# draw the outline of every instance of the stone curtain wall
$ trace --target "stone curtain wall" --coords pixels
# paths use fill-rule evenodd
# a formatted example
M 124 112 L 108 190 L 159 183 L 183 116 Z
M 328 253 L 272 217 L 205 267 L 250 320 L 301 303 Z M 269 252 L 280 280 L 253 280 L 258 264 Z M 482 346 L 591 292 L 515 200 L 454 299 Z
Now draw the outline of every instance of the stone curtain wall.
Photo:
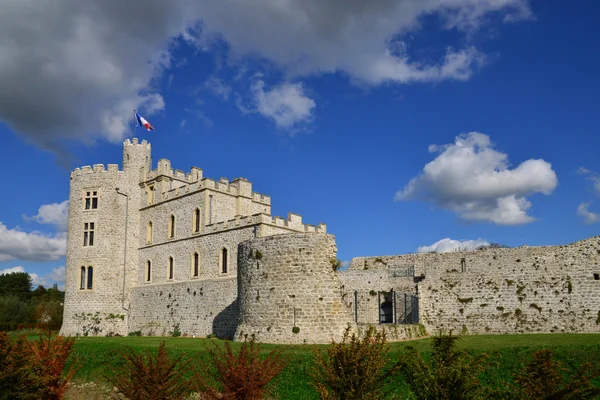
M 425 276 L 418 286 L 421 321 L 429 332 L 448 331 L 471 333 L 600 332 L 600 280 L 596 280 L 594 274 L 600 274 L 600 238 L 595 237 L 565 246 L 525 247 L 510 249 L 491 249 L 467 252 L 418 254 L 353 259 L 349 271 L 368 271 L 375 283 L 381 271 L 392 265 L 415 265 L 415 276 Z
M 344 330 L 353 320 L 351 310 L 343 303 L 340 283 L 331 261 L 335 259 L 337 250 L 334 237 L 330 235 L 310 233 L 296 233 L 255 239 L 241 243 L 238 250 L 238 299 L 240 311 L 240 319 L 235 338 L 241 340 L 248 335 L 254 335 L 260 342 L 283 343 L 328 343 L 334 337 L 337 341 L 342 335 Z
M 195 281 L 155 284 L 137 287 L 133 291 L 129 322 L 129 332 L 141 331 L 143 335 L 156 336 L 165 336 L 173 332 L 177 323 L 182 335 L 201 337 L 214 333 L 217 337 L 231 339 L 234 335 L 237 324 L 238 313 L 236 300 L 237 296 L 237 281 L 235 277 L 220 278 Z

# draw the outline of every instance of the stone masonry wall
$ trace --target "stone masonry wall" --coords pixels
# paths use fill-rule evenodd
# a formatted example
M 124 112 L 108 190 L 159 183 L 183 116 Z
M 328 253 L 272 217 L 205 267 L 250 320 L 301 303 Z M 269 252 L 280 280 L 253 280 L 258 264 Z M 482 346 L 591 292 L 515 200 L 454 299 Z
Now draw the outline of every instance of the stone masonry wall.
M 143 335 L 156 335 L 160 336 L 169 335 L 177 324 L 182 335 L 203 337 L 213 333 L 220 338 L 233 338 L 237 324 L 238 313 L 236 300 L 237 296 L 237 281 L 235 277 L 223 277 L 223 278 L 156 284 L 136 287 L 133 291 L 129 322 L 129 332 L 141 331 Z
M 509 249 L 490 249 L 466 252 L 417 254 L 353 259 L 350 271 L 370 271 L 374 279 L 391 265 L 414 265 L 416 277 L 423 278 L 418 284 L 421 321 L 429 332 L 448 331 L 471 333 L 600 332 L 600 237 L 595 237 L 564 246 L 524 247 Z
M 339 339 L 348 325 L 353 323 L 350 309 L 342 301 L 341 285 L 330 261 L 335 259 L 337 251 L 334 236 L 314 233 L 295 233 L 255 239 L 241 243 L 238 252 L 238 298 L 240 313 L 239 325 L 236 331 L 236 341 L 253 334 L 259 341 L 277 343 L 328 343 L 332 338 Z M 292 331 L 294 327 L 299 329 L 296 334 Z

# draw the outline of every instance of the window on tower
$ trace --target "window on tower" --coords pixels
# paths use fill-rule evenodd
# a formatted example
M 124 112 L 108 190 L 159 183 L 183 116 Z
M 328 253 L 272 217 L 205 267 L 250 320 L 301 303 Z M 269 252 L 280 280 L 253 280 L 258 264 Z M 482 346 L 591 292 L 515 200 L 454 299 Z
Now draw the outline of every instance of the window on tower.
M 192 273 L 193 277 L 198 277 L 199 275 L 199 254 L 196 252 L 195 251 L 193 258 L 193 269 Z
M 169 229 L 169 238 L 174 238 L 175 236 L 175 216 L 173 215 L 170 216 Z
M 168 279 L 171 280 L 173 279 L 174 267 L 174 262 L 173 257 L 169 257 L 168 262 Z
M 94 244 L 94 239 L 95 225 L 94 221 L 89 223 L 84 223 L 84 231 L 83 246 L 93 246 Z
M 98 191 L 96 190 L 89 190 L 85 192 L 85 199 L 84 206 L 85 210 L 96 209 L 98 208 Z
M 193 231 L 194 233 L 198 233 L 200 230 L 200 219 L 201 215 L 200 210 L 199 208 L 196 208 L 194 212 L 193 227 Z
M 220 271 L 223 275 L 228 273 L 228 249 L 226 248 L 222 248 L 220 255 Z
M 80 285 L 79 290 L 94 290 L 94 275 L 93 266 L 81 266 L 80 271 Z

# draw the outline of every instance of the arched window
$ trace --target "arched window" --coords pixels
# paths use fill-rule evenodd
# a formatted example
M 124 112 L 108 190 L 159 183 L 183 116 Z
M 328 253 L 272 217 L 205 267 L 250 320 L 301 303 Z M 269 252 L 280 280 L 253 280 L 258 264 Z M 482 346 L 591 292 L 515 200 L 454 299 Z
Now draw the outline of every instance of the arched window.
M 147 235 L 146 239 L 147 243 L 152 243 L 153 229 L 153 225 L 151 221 L 149 221 L 147 227 Z
M 228 252 L 227 248 L 222 248 L 220 256 L 220 271 L 223 275 L 228 273 Z
M 86 268 L 83 266 L 82 265 L 80 272 L 80 290 L 85 290 L 86 276 Z
M 175 236 L 175 216 L 173 215 L 170 216 L 169 231 L 169 238 L 174 238 Z
M 200 209 L 198 208 L 196 208 L 194 212 L 193 228 L 193 232 L 197 233 L 198 232 L 200 231 Z
M 197 252 L 195 252 L 193 258 L 193 275 L 194 277 L 198 277 L 199 275 L 199 256 Z
M 169 257 L 168 262 L 168 279 L 173 279 L 173 265 L 174 267 L 173 257 Z
M 149 259 L 147 262 L 146 279 L 146 281 L 149 282 L 151 281 L 151 262 Z
M 93 267 L 91 266 L 89 266 L 87 270 L 87 288 L 88 290 L 92 290 L 93 288 Z

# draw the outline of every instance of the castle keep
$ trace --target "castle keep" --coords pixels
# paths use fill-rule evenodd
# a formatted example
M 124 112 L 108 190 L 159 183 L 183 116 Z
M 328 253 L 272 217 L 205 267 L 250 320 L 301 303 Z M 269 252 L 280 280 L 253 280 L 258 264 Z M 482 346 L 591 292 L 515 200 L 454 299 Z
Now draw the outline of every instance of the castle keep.
M 348 271 L 336 271 L 336 242 L 323 225 L 305 225 L 300 215 L 289 213 L 287 219 L 271 216 L 271 198 L 252 191 L 252 184 L 244 178 L 216 181 L 204 177 L 201 169 L 193 167 L 189 173 L 172 169 L 169 160 L 159 159 L 156 170 L 151 167 L 151 144 L 135 139 L 124 142 L 122 170 L 115 164 L 76 168 L 71 174 L 64 317 L 61 335 L 123 335 L 140 330 L 144 335 L 165 335 L 175 331 L 192 336 L 209 336 L 239 339 L 253 334 L 261 341 L 287 343 L 325 343 L 340 336 L 348 324 L 359 331 L 369 324 L 386 323 L 393 340 L 441 330 L 475 333 L 600 332 L 600 238 L 596 237 L 565 246 L 494 249 L 441 254 L 417 254 L 353 259 Z

